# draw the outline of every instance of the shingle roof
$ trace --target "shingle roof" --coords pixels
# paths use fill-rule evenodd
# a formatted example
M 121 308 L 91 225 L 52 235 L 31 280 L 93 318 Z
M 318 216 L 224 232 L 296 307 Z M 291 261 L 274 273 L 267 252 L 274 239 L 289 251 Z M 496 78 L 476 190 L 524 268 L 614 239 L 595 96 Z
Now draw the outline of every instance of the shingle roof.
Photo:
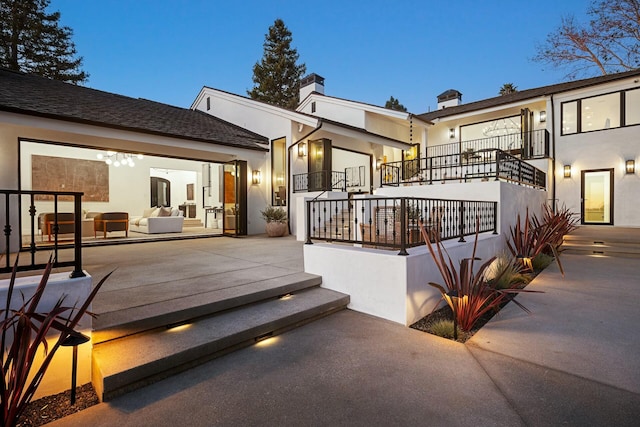
M 203 142 L 254 150 L 268 150 L 257 144 L 269 144 L 267 138 L 202 112 L 173 106 L 143 99 L 137 99 L 9 70 L 0 67 L 0 111 L 4 111 L 74 122 Z
M 524 100 L 535 98 L 582 88 L 635 76 L 640 76 L 640 68 L 622 73 L 612 74 L 586 79 L 545 86 L 516 92 L 511 94 L 486 99 L 466 104 L 446 108 L 418 115 L 422 120 L 429 121 L 440 118 L 507 104 Z

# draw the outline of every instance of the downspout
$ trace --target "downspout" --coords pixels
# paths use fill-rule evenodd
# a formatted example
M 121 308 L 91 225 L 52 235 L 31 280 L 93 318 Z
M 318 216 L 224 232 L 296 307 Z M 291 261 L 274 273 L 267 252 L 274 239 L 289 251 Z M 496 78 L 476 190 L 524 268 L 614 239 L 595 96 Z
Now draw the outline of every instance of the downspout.
M 551 134 L 552 152 L 552 209 L 554 213 L 557 213 L 556 196 L 556 177 L 555 173 L 556 169 L 556 150 L 555 127 L 555 106 L 553 98 L 553 94 L 550 95 L 551 105 L 551 116 L 552 130 Z

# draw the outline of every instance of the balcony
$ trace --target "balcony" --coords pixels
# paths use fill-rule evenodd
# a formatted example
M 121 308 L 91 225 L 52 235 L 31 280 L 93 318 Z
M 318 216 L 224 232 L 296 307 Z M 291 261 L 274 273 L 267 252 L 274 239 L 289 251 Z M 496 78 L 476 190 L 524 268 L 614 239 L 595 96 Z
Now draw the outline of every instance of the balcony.
M 345 192 L 350 188 L 365 186 L 365 167 L 362 166 L 346 168 L 344 171 L 320 171 L 293 175 L 293 193 L 303 192 L 326 191 L 340 191 Z
M 536 188 L 544 189 L 546 185 L 546 174 L 532 165 L 509 153 L 498 149 L 480 149 L 415 159 L 381 164 L 381 186 L 398 186 L 402 184 L 430 184 L 449 181 L 466 182 L 473 180 L 502 180 Z M 445 147 L 447 146 L 435 146 L 431 148 Z

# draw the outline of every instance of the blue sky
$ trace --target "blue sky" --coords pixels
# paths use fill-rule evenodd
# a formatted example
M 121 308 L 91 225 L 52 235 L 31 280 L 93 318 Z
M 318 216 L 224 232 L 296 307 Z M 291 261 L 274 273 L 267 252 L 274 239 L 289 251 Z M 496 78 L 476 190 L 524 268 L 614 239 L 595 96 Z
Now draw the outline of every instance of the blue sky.
M 563 70 L 555 70 L 531 61 L 536 45 L 560 24 L 560 17 L 571 13 L 580 19 L 585 19 L 588 0 L 539 0 L 528 2 L 500 0 L 431 0 L 303 1 L 131 0 L 51 0 L 51 10 L 60 10 L 62 24 L 72 27 L 77 50 L 84 58 L 84 69 L 91 75 L 87 86 L 128 96 L 144 98 L 188 108 L 204 85 L 243 95 L 252 87 L 252 66 L 262 57 L 264 36 L 276 18 L 282 18 L 293 34 L 293 42 L 307 68 L 325 78 L 325 94 L 380 105 L 393 95 L 413 113 L 422 113 L 436 107 L 436 96 L 451 87 L 463 93 L 463 103 L 496 96 L 503 83 L 513 83 L 521 90 L 565 81 Z

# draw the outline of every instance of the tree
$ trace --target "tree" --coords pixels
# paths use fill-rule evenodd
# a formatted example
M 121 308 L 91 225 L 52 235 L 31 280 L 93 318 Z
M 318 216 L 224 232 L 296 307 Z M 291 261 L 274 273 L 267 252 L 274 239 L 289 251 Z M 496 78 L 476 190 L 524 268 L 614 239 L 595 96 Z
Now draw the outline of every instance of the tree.
M 537 53 L 533 60 L 559 68 L 567 68 L 567 78 L 574 78 L 580 75 L 590 75 L 614 73 L 634 69 L 640 67 L 640 0 L 593 0 L 588 10 L 590 20 L 588 24 L 577 22 L 574 16 L 564 16 L 558 29 L 548 35 L 545 43 L 536 47 Z
M 507 83 L 503 84 L 499 91 L 499 95 L 502 96 L 518 92 L 517 87 L 512 83 Z
M 292 35 L 281 19 L 276 19 L 265 36 L 264 49 L 264 54 L 262 59 L 253 66 L 253 78 L 254 88 L 246 93 L 253 99 L 263 101 L 273 105 L 294 110 L 298 104 L 300 80 L 306 71 L 306 64 L 297 64 L 299 57 L 296 49 L 291 47 Z
M 0 65 L 13 70 L 40 75 L 49 78 L 77 84 L 84 82 L 88 79 L 88 74 L 80 69 L 83 58 L 77 56 L 76 48 L 71 38 L 73 33 L 70 27 L 60 25 L 60 12 L 46 13 L 50 0 L 1 0 L 0 5 Z
M 389 100 L 386 101 L 384 108 L 385 108 L 398 111 L 405 112 L 407 111 L 406 107 L 401 104 L 400 103 L 398 99 L 395 99 L 392 95 Z

